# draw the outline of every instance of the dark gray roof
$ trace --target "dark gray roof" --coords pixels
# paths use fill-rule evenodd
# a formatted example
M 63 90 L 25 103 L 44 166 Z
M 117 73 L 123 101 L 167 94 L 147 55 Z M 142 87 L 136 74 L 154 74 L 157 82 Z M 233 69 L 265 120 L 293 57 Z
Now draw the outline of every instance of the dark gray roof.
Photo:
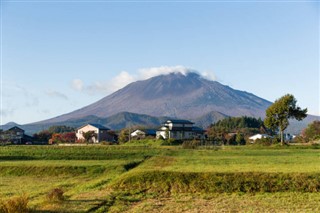
M 195 126 L 193 128 L 192 126 L 192 131 L 196 132 L 200 132 L 198 133 L 203 132 L 201 133 L 205 132 L 205 130 L 199 127 Z
M 166 123 L 170 123 L 183 124 L 194 124 L 194 123 L 188 120 L 173 119 L 169 119 L 171 120 L 167 120 Z
M 100 124 L 89 123 L 89 125 L 90 125 L 102 130 L 108 130 L 110 129 Z
M 19 132 L 19 130 L 24 132 L 24 130 L 17 126 L 13 126 L 15 127 L 12 127 L 6 131 L 11 131 L 18 130 Z
M 154 129 L 145 129 L 144 132 L 148 135 L 156 135 L 156 130 Z

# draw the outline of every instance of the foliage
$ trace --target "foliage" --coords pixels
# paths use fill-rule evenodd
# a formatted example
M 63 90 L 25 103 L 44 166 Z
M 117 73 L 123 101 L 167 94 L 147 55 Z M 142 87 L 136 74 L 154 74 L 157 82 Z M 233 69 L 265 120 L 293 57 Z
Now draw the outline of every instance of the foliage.
M 121 144 L 125 143 L 129 141 L 129 134 L 131 134 L 130 130 L 129 128 L 125 128 L 121 130 L 119 134 L 119 143 Z
M 75 128 L 63 125 L 59 126 L 53 126 L 49 127 L 48 131 L 51 133 L 59 133 L 74 132 L 75 130 Z
M 254 134 L 261 133 L 265 133 L 269 131 L 269 130 L 265 128 L 263 122 L 260 118 L 258 119 L 251 117 L 244 116 L 242 117 L 229 117 L 219 121 L 216 123 L 211 125 L 207 130 L 208 134 L 209 140 L 228 145 L 235 145 L 239 144 L 243 145 L 246 143 L 244 138 Z M 238 141 L 235 140 L 238 135 Z
M 49 140 L 49 144 L 67 143 L 74 143 L 76 140 L 76 136 L 75 132 L 67 132 L 63 133 L 53 133 L 51 139 Z
M 273 144 L 273 139 L 271 138 L 260 138 L 262 139 L 257 139 L 254 141 L 254 145 L 257 145 L 270 146 Z
M 302 139 L 306 142 L 308 142 L 314 140 L 319 140 L 320 138 L 320 121 L 318 120 L 315 121 L 307 126 L 307 128 L 302 131 Z
M 82 134 L 85 140 L 85 142 L 89 143 L 93 143 L 97 138 L 97 133 L 94 132 L 96 131 L 86 131 L 88 132 L 83 132 Z
M 263 127 L 263 122 L 260 118 L 258 119 L 251 117 L 244 116 L 242 117 L 229 117 L 219 121 L 211 126 L 212 127 L 223 127 L 227 129 L 228 131 L 232 131 L 244 128 L 252 128 L 261 129 L 259 128 Z
M 28 196 L 25 194 L 22 195 L 17 197 L 15 197 L 11 198 L 5 201 L 0 201 L 0 213 L 25 213 L 29 212 L 28 204 L 29 200 Z
M 235 141 L 237 144 L 238 145 L 245 145 L 246 143 L 245 139 L 243 135 L 244 134 L 238 133 L 236 136 Z
M 44 130 L 42 131 L 38 132 L 40 133 L 35 133 L 33 136 L 34 140 L 40 142 L 48 142 L 50 138 L 51 138 L 53 133 L 48 131 L 49 130 Z
M 281 144 L 283 144 L 283 131 L 288 127 L 289 123 L 289 119 L 295 119 L 300 121 L 300 120 L 304 119 L 307 115 L 307 107 L 306 109 L 302 109 L 296 105 L 297 100 L 295 99 L 293 95 L 289 94 L 287 94 L 282 97 L 276 100 L 266 111 L 266 117 L 264 121 L 264 124 L 269 128 L 274 130 L 278 130 L 280 132 L 281 140 Z
M 76 130 L 72 127 L 70 127 L 62 125 L 63 126 L 52 126 L 47 129 L 48 130 L 43 130 L 39 132 L 34 134 L 33 137 L 35 141 L 42 142 L 47 142 L 51 139 L 53 134 L 58 133 L 60 134 L 69 132 L 73 132 Z

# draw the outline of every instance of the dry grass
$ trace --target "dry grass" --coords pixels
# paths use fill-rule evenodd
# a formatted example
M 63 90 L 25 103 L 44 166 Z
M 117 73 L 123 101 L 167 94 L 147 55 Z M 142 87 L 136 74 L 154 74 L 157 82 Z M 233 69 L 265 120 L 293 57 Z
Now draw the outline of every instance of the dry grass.
M 0 201 L 0 213 L 28 213 L 29 211 L 28 205 L 29 199 L 27 195 L 25 194 L 18 196 L 2 201 Z
M 151 198 L 143 200 L 140 202 L 135 203 L 126 210 L 127 213 L 142 212 L 159 212 L 164 213 L 168 212 L 175 213 L 181 212 L 192 213 L 213 212 L 211 213 L 220 212 L 311 212 L 320 212 L 320 194 L 304 193 L 276 193 L 272 194 L 264 193 L 255 195 L 249 194 L 211 194 L 206 197 L 202 195 L 182 195 L 169 197 Z

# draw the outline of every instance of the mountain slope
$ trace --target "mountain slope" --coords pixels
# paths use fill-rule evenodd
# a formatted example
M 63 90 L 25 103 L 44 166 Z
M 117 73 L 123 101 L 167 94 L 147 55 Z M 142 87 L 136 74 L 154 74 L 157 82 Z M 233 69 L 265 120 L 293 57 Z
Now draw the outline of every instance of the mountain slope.
M 193 120 L 194 124 L 205 129 L 210 126 L 210 125 L 215 123 L 225 118 L 230 117 L 226 115 L 219 112 L 213 111 Z
M 72 112 L 55 118 L 40 122 L 38 123 L 52 123 L 65 121 L 70 119 L 74 119 L 92 115 L 100 117 L 107 117 L 122 112 L 127 112 L 151 115 L 154 116 L 163 116 L 192 119 L 202 116 L 213 111 L 216 111 L 229 116 L 240 116 L 244 115 L 258 117 L 264 117 L 265 109 L 272 103 L 252 94 L 230 88 L 215 81 L 210 81 L 203 78 L 199 75 L 195 73 L 189 73 L 185 75 L 180 73 L 172 73 L 170 74 L 157 76 L 146 80 L 134 82 L 106 97 L 90 105 Z

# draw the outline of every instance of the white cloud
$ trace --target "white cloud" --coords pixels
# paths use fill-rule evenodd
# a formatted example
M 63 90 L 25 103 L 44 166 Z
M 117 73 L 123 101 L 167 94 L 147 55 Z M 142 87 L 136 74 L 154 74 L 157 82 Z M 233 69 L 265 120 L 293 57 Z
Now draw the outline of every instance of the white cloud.
M 213 72 L 207 71 L 203 71 L 205 72 L 201 72 L 201 76 L 206 79 L 214 81 L 217 81 L 217 78 Z
M 134 76 L 130 75 L 128 72 L 124 71 L 121 72 L 121 73 L 112 79 L 111 83 L 111 87 L 113 91 L 115 91 L 122 88 L 123 87 L 137 80 Z
M 139 76 L 140 80 L 142 80 L 146 79 L 160 75 L 166 75 L 172 73 L 181 73 L 184 75 L 185 75 L 190 72 L 195 72 L 199 73 L 197 71 L 190 68 L 185 67 L 180 65 L 176 66 L 162 66 L 158 67 L 144 68 L 139 70 Z
M 46 92 L 46 93 L 49 97 L 58 98 L 65 100 L 68 100 L 68 97 L 64 94 L 60 92 L 56 91 L 49 90 L 49 91 Z
M 83 81 L 80 79 L 74 79 L 72 82 L 72 88 L 78 91 L 82 91 L 84 86 Z
M 109 80 L 103 81 L 105 82 L 99 81 L 95 82 L 90 85 L 86 86 L 83 84 L 82 80 L 78 79 L 74 79 L 72 83 L 72 87 L 77 90 L 85 92 L 90 94 L 94 94 L 98 92 L 106 95 L 118 90 L 131 83 L 139 80 L 143 80 L 151 78 L 160 75 L 166 75 L 172 73 L 180 73 L 186 75 L 191 72 L 196 73 L 205 78 L 211 80 L 216 80 L 215 75 L 211 72 L 207 71 L 203 72 L 200 72 L 194 69 L 179 65 L 177 66 L 164 66 L 147 68 L 139 69 L 137 75 L 132 75 L 125 71 L 120 72 L 117 76 Z

